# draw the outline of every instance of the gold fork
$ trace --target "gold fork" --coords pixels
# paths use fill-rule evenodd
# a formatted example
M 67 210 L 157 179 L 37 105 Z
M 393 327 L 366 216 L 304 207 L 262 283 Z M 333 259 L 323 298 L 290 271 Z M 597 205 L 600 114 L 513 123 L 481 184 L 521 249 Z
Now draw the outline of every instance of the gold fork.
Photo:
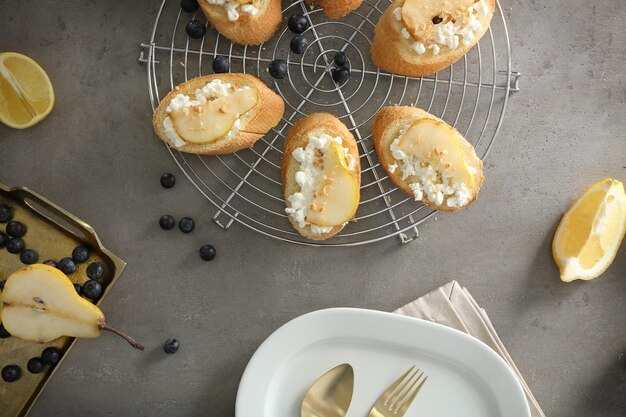
M 406 412 L 428 378 L 423 371 L 412 366 L 391 385 L 378 399 L 370 412 L 369 417 L 402 417 Z

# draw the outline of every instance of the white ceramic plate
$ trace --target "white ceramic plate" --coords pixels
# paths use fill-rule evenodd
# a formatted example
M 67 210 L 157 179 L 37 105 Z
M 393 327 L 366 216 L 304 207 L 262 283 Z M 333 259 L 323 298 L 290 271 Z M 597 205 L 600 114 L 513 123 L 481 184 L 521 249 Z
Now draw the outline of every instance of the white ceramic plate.
M 530 411 L 520 384 L 506 363 L 487 345 L 463 333 L 438 324 L 399 315 L 369 310 L 340 308 L 316 311 L 294 319 L 277 330 L 261 345 L 250 361 L 242 377 L 236 401 L 236 417 L 299 417 L 302 400 L 309 387 L 325 372 L 342 363 L 349 363 L 354 367 L 355 385 L 351 406 L 346 417 L 366 417 L 378 396 L 399 376 L 413 364 L 425 371 L 429 378 L 407 413 L 407 417 L 530 417 Z

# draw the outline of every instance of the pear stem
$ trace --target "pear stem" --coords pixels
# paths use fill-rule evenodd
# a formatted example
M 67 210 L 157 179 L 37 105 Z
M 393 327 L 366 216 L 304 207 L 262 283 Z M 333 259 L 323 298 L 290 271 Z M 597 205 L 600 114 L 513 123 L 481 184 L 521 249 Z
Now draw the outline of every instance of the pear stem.
M 125 339 L 130 345 L 139 350 L 144 351 L 144 346 L 139 343 L 129 336 L 119 330 L 109 326 L 105 323 L 99 323 L 98 326 L 99 329 L 109 331 Z

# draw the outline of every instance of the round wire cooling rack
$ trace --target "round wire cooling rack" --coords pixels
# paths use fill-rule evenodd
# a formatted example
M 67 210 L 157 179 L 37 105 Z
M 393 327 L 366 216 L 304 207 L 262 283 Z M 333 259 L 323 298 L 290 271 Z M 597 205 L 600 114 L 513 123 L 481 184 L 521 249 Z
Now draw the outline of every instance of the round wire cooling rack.
M 519 73 L 512 71 L 510 44 L 504 15 L 498 1 L 489 32 L 458 62 L 434 75 L 418 78 L 395 75 L 380 70 L 371 63 L 370 48 L 376 22 L 392 0 L 365 0 L 361 7 L 341 20 L 328 20 L 321 9 L 308 7 L 304 0 L 284 1 L 283 20 L 294 14 L 304 14 L 311 24 L 303 34 L 310 44 L 301 56 L 290 51 L 289 44 L 294 35 L 283 25 L 272 40 L 259 46 L 234 45 L 209 27 L 203 39 L 189 39 L 184 28 L 191 19 L 206 20 L 201 12 L 190 14 L 181 11 L 178 1 L 163 0 L 157 14 L 150 41 L 140 44 L 139 61 L 147 64 L 149 97 L 154 110 L 165 95 L 177 85 L 191 78 L 212 73 L 212 61 L 217 54 L 229 57 L 231 72 L 250 73 L 260 78 L 281 95 L 286 103 L 283 120 L 252 148 L 231 155 L 205 156 L 182 153 L 166 147 L 185 175 L 216 209 L 212 220 L 226 230 L 235 222 L 270 237 L 297 244 L 317 246 L 349 246 L 369 243 L 396 236 L 405 244 L 418 237 L 418 225 L 436 212 L 415 201 L 394 185 L 378 162 L 372 145 L 370 123 L 379 109 L 389 104 L 412 105 L 427 110 L 451 124 L 473 144 L 478 155 L 484 159 L 490 151 L 502 123 L 509 95 L 518 90 Z M 302 237 L 293 229 L 286 215 L 280 175 L 283 144 L 290 127 L 301 117 L 320 110 L 333 113 L 346 124 L 357 140 L 362 168 L 361 200 L 355 222 L 350 222 L 341 233 L 326 241 L 312 242 Z M 351 74 L 350 80 L 339 86 L 333 81 L 330 70 L 334 55 L 339 50 L 348 55 Z M 288 77 L 275 81 L 266 70 L 273 59 L 285 59 L 288 64 Z

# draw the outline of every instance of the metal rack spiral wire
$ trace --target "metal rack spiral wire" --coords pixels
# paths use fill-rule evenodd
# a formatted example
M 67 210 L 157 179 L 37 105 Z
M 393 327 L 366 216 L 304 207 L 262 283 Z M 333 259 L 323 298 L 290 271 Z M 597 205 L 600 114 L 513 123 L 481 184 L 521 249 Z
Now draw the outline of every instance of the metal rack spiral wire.
M 405 244 L 418 237 L 417 226 L 436 212 L 414 201 L 391 182 L 377 160 L 371 139 L 370 123 L 379 109 L 390 104 L 412 105 L 425 109 L 456 127 L 475 147 L 478 155 L 484 159 L 493 145 L 501 126 L 510 94 L 519 90 L 519 73 L 512 71 L 510 45 L 504 14 L 498 2 L 490 28 L 480 42 L 459 61 L 436 75 L 419 78 L 400 76 L 381 71 L 371 63 L 369 52 L 376 22 L 391 0 L 365 0 L 362 6 L 344 19 L 330 21 L 319 8 L 311 9 L 303 0 L 283 1 L 285 19 L 292 14 L 303 14 L 309 19 L 310 27 L 304 34 L 310 43 L 304 54 L 297 55 L 290 51 L 289 43 L 293 35 L 284 24 L 271 41 L 259 46 L 234 45 L 209 27 L 203 39 L 190 39 L 185 32 L 185 24 L 192 19 L 204 20 L 202 13 L 188 14 L 181 10 L 178 1 L 163 0 L 157 14 L 150 41 L 140 44 L 139 61 L 147 65 L 149 98 L 154 111 L 160 100 L 175 86 L 193 77 L 212 73 L 211 64 L 216 54 L 229 57 L 231 72 L 244 72 L 258 76 L 282 96 L 285 102 L 285 113 L 282 121 L 251 149 L 224 156 L 202 156 L 183 153 L 167 148 L 184 174 L 216 209 L 212 220 L 226 230 L 235 222 L 268 236 L 291 243 L 318 246 L 349 246 L 369 243 L 396 236 Z M 292 227 L 285 214 L 280 175 L 283 143 L 290 128 L 300 117 L 319 110 L 333 113 L 346 124 L 358 141 L 362 170 L 361 200 L 355 222 L 349 223 L 340 234 L 324 242 L 312 242 L 300 236 Z M 333 81 L 330 72 L 333 56 L 338 51 L 344 51 L 350 59 L 351 78 L 340 87 Z M 266 70 L 274 58 L 288 61 L 289 75 L 283 80 L 274 80 Z

